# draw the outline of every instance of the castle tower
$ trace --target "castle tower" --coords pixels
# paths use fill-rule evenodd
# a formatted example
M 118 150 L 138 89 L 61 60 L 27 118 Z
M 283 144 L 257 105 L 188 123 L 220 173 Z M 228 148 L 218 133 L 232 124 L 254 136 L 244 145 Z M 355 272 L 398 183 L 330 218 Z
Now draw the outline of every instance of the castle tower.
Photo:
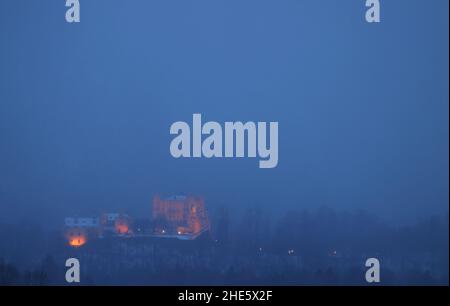
M 152 221 L 154 225 L 155 234 L 195 235 L 197 235 L 205 231 L 210 229 L 210 226 L 207 214 L 205 208 L 204 199 L 191 196 L 173 196 L 163 199 L 156 195 L 153 200 L 152 217 Z

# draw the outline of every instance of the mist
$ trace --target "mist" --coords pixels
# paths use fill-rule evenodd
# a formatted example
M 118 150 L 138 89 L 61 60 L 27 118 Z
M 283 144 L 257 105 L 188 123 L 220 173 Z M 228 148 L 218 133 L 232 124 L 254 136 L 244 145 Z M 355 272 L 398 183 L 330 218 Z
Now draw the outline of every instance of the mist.
M 364 5 L 355 5 L 355 1 L 312 0 L 180 1 L 82 1 L 81 23 L 66 24 L 64 1 L 0 1 L 0 225 L 7 228 L 24 225 L 48 232 L 60 230 L 67 216 L 97 216 L 105 212 L 123 213 L 138 219 L 151 217 L 152 197 L 184 194 L 203 197 L 213 225 L 217 227 L 224 210 L 232 221 L 230 249 L 238 242 L 240 220 L 246 220 L 249 211 L 261 210 L 274 227 L 268 230 L 268 249 L 285 254 L 290 242 L 283 243 L 282 224 L 291 229 L 302 229 L 301 216 L 331 210 L 341 224 L 364 224 L 362 215 L 378 221 L 367 232 L 397 233 L 400 241 L 412 227 L 424 241 L 423 252 L 437 250 L 448 260 L 449 146 L 448 1 L 384 1 L 383 21 L 375 27 L 364 22 Z M 276 167 L 265 169 L 258 168 L 259 158 L 175 158 L 170 154 L 171 124 L 180 121 L 190 122 L 195 113 L 201 113 L 203 122 L 278 122 L 278 157 Z M 326 228 L 313 230 L 327 246 L 323 254 L 332 250 L 329 238 L 320 236 Z M 11 248 L 2 243 L 1 257 L 14 258 Z M 367 251 L 358 237 L 352 247 L 363 253 Z M 425 227 L 434 218 L 441 220 L 436 228 Z M 431 248 L 423 237 L 436 237 L 436 242 Z M 345 242 L 348 232 L 339 227 L 341 240 Z M 303 246 L 300 233 L 293 244 Z M 327 223 L 325 216 L 312 219 Z M 38 233 L 32 229 L 22 237 Z M 406 245 L 398 254 L 410 250 Z M 384 244 L 379 250 L 390 249 Z

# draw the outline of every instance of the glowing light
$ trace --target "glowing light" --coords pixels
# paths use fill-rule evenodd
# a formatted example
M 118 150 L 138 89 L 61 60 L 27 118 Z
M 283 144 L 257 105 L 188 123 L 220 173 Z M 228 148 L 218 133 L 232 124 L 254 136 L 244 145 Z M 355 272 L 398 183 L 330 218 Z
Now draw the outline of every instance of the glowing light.
M 69 240 L 69 245 L 76 248 L 76 247 L 80 247 L 86 243 L 86 238 L 83 236 L 76 236 L 78 237 L 74 237 Z
M 288 255 L 293 255 L 294 254 L 294 250 L 293 249 L 289 249 L 291 250 L 288 250 Z
M 131 234 L 130 227 L 130 218 L 126 215 L 119 215 L 115 221 L 114 224 L 116 232 L 117 233 L 120 235 L 129 234 Z
M 124 234 L 128 233 L 129 229 L 127 224 L 121 223 L 116 225 L 116 229 L 119 234 Z

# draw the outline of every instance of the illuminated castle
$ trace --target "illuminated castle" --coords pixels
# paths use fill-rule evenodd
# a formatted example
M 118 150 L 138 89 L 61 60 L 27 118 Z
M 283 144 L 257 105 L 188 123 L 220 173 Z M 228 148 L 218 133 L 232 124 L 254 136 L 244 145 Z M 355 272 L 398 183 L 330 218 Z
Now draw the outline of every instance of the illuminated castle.
M 174 238 L 182 240 L 191 240 L 195 239 L 202 233 L 209 231 L 210 226 L 203 198 L 199 198 L 192 196 L 173 196 L 163 199 L 157 196 L 153 200 L 151 219 L 149 223 L 144 223 L 132 220 L 128 215 L 116 213 L 105 213 L 97 217 L 69 217 L 64 219 L 64 235 L 66 240 L 70 246 L 75 247 L 83 246 L 86 242 L 100 238 L 113 237 L 125 237 L 130 238 L 137 237 Z
M 190 239 L 194 238 L 203 232 L 210 229 L 210 224 L 206 212 L 203 198 L 198 198 L 191 196 L 173 196 L 163 199 L 158 196 L 153 198 L 152 221 L 155 234 L 168 236 L 175 235 L 180 236 L 176 238 L 183 238 Z

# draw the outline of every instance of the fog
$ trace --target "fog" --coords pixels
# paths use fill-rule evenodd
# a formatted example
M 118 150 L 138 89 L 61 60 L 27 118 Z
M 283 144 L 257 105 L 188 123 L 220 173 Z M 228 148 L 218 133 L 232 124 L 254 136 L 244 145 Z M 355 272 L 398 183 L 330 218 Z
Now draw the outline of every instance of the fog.
M 262 207 L 275 217 L 293 210 L 316 210 L 324 206 L 340 211 L 367 211 L 391 224 L 407 224 L 435 215 L 445 215 L 448 211 L 449 194 L 448 89 L 448 1 L 384 1 L 382 23 L 370 26 L 364 22 L 364 5 L 349 1 L 268 1 L 143 1 L 81 1 L 81 23 L 66 24 L 64 2 L 46 1 L 0 1 L 0 223 L 31 222 L 42 225 L 60 226 L 64 216 L 97 214 L 104 211 L 124 212 L 136 217 L 149 217 L 152 197 L 156 195 L 191 194 L 203 196 L 210 212 L 223 206 L 240 218 L 247 207 Z M 260 169 L 255 158 L 173 158 L 169 152 L 171 124 L 177 121 L 191 121 L 193 113 L 201 113 L 205 121 L 279 122 L 279 156 L 277 168 Z

